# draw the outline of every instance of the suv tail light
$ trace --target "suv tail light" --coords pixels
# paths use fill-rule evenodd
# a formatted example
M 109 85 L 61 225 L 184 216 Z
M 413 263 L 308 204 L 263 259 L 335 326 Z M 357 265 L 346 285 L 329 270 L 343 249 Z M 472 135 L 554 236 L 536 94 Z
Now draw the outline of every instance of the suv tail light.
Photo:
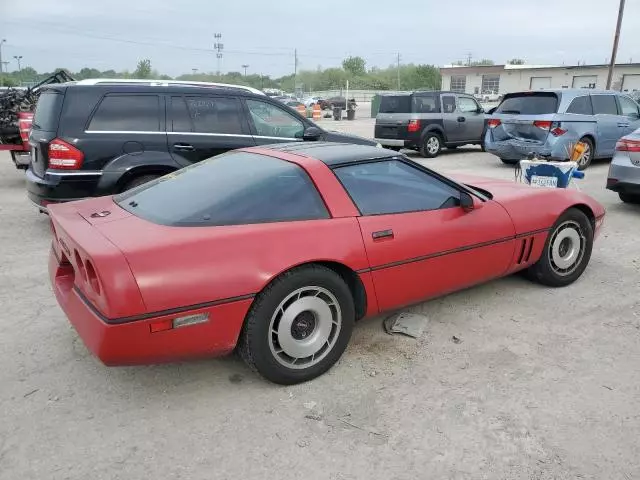
M 420 120 L 414 119 L 415 120 L 410 120 L 407 127 L 407 131 L 411 133 L 419 132 L 420 130 Z
M 495 128 L 501 125 L 501 121 L 498 119 L 489 119 L 487 123 L 489 128 Z
M 80 168 L 84 159 L 84 153 L 74 146 L 60 139 L 57 138 L 50 142 L 48 150 L 49 164 L 49 168 L 54 169 L 76 169 Z
M 620 139 L 616 144 L 615 151 L 622 151 L 640 153 L 640 140 L 624 139 Z
M 33 114 L 25 112 L 20 112 L 18 121 L 21 140 L 26 143 L 28 140 L 30 129 L 31 131 Z

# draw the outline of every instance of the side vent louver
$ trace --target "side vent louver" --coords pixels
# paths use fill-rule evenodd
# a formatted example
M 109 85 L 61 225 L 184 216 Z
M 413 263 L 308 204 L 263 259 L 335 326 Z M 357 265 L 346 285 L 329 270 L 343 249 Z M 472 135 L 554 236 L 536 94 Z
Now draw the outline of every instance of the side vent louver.
M 519 265 L 528 263 L 530 259 L 533 247 L 534 242 L 534 238 L 529 237 L 521 240 L 521 242 L 517 264 Z

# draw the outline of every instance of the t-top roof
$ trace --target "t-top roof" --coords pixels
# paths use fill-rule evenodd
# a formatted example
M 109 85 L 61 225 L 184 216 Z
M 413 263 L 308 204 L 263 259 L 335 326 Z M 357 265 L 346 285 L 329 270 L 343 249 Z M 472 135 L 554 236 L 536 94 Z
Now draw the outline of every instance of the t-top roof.
M 316 159 L 331 167 L 366 160 L 370 160 L 398 156 L 397 152 L 373 146 L 330 142 L 294 142 L 267 146 L 266 148 L 277 151 L 308 156 Z

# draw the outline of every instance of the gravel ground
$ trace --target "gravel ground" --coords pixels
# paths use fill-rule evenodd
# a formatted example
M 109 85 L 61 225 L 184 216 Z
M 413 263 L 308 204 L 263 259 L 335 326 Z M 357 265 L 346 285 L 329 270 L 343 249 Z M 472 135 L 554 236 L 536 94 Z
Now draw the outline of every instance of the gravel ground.
M 577 283 L 559 291 L 532 284 L 518 276 L 496 281 L 413 307 L 430 320 L 420 340 L 385 335 L 380 317 L 358 323 L 346 355 L 326 376 L 296 387 L 275 387 L 255 376 L 236 357 L 162 366 L 106 368 L 90 355 L 58 307 L 49 286 L 46 269 L 50 238 L 47 217 L 36 212 L 25 198 L 23 173 L 13 169 L 7 154 L 0 154 L 0 388 L 0 479 L 210 479 L 214 478 L 351 479 L 640 479 L 640 361 L 639 256 L 640 209 L 622 204 L 614 194 L 604 189 L 607 163 L 593 165 L 580 185 L 608 208 L 605 230 L 596 245 L 589 268 Z M 425 162 L 441 172 L 463 172 L 509 179 L 514 173 L 493 157 L 469 146 Z M 372 135 L 372 119 L 322 123 L 367 136 Z

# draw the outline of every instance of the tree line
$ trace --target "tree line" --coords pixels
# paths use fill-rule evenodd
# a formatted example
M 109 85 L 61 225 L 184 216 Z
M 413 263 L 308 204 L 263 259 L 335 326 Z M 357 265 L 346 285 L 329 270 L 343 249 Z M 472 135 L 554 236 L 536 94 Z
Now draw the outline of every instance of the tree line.
M 323 68 L 319 66 L 316 70 L 302 70 L 296 73 L 275 78 L 266 75 L 254 74 L 245 75 L 240 72 L 229 72 L 219 75 L 214 72 L 195 72 L 174 77 L 160 73 L 153 68 L 149 59 L 143 59 L 139 61 L 135 70 L 131 71 L 100 70 L 93 68 L 83 68 L 76 72 L 61 67 L 78 80 L 93 78 L 114 78 L 182 80 L 227 83 L 245 85 L 260 89 L 269 88 L 278 88 L 290 92 L 296 89 L 304 91 L 316 91 L 340 89 L 345 87 L 348 80 L 350 89 L 401 90 L 431 90 L 440 88 L 441 78 L 438 68 L 434 65 L 418 64 L 391 65 L 385 68 L 374 67 L 368 68 L 364 59 L 360 57 L 348 57 L 342 63 L 341 67 Z M 4 86 L 16 86 L 38 82 L 54 72 L 37 72 L 33 67 L 26 67 L 20 70 L 2 74 Z

